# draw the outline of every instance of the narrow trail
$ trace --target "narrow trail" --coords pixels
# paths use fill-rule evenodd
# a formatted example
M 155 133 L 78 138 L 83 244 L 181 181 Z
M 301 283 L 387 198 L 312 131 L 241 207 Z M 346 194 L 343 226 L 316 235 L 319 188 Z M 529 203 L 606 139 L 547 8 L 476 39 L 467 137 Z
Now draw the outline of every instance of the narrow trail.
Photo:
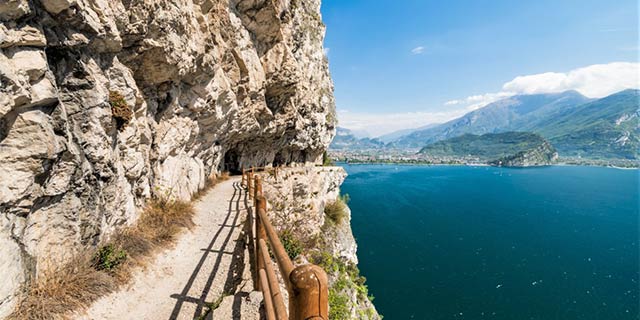
M 241 301 L 253 298 L 252 306 L 257 310 L 260 302 L 255 295 L 250 293 L 253 288 L 249 259 L 244 240 L 247 212 L 246 192 L 240 187 L 240 179 L 235 177 L 227 181 L 220 183 L 194 204 L 196 213 L 194 217 L 195 227 L 181 234 L 175 246 L 159 253 L 145 269 L 136 271 L 130 284 L 119 291 L 106 296 L 97 301 L 85 314 L 79 315 L 77 319 L 209 319 L 213 316 L 209 310 L 209 304 L 231 293 L 230 319 L 240 319 L 240 308 L 246 308 Z

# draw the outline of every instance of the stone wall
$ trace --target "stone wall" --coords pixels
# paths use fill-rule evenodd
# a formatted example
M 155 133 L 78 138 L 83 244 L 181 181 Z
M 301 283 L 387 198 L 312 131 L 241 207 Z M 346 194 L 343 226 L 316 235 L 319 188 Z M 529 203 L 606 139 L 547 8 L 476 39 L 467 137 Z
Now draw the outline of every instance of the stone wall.
M 320 0 L 2 0 L 0 4 L 0 193 L 0 270 L 3 274 L 0 289 L 0 318 L 10 312 L 17 288 L 52 264 L 58 263 L 84 247 L 96 245 L 118 228 L 133 222 L 147 199 L 153 195 L 187 199 L 204 184 L 208 176 L 223 170 L 235 170 L 249 165 L 308 163 L 317 161 L 335 133 L 335 112 L 332 84 L 322 46 L 324 29 L 319 12 Z

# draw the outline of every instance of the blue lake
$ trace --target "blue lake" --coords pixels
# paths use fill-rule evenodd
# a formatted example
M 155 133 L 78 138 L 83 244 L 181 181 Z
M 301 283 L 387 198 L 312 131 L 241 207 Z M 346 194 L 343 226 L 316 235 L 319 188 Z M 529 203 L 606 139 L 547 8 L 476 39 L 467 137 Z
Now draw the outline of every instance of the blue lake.
M 595 319 L 602 320 L 639 319 L 639 171 L 594 167 L 559 166 L 521 169 L 484 167 L 441 166 L 343 165 L 349 174 L 341 189 L 351 197 L 352 227 L 358 243 L 359 266 L 375 298 L 374 303 L 386 319 L 564 319 Z

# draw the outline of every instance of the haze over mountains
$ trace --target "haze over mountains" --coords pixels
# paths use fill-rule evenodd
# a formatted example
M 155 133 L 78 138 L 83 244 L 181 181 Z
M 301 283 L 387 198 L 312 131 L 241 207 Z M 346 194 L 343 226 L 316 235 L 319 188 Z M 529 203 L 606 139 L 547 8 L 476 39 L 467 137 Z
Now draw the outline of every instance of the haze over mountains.
M 358 138 L 351 130 L 341 127 L 337 127 L 336 134 L 331 144 L 330 148 L 334 150 L 357 150 L 380 149 L 385 147 L 385 143 L 380 140 L 376 138 Z
M 405 134 L 388 135 L 382 139 L 371 139 L 361 142 L 352 141 L 352 147 L 343 139 L 348 136 L 348 131 L 342 131 L 342 135 L 337 136 L 330 148 L 335 149 L 336 144 L 342 149 L 370 149 L 383 148 L 417 150 L 435 142 L 467 134 L 497 133 L 510 131 L 531 132 L 539 134 L 549 141 L 558 151 L 561 156 L 578 156 L 590 158 L 606 158 L 637 159 L 640 140 L 638 125 L 640 90 L 628 89 L 600 99 L 590 99 L 575 91 L 550 94 L 519 95 L 500 100 L 453 120 L 439 125 L 413 130 Z
M 431 124 L 427 125 L 417 128 L 407 129 L 395 131 L 387 134 L 382 135 L 376 138 L 378 139 L 385 143 L 389 143 L 394 141 L 402 137 L 410 134 L 417 131 L 426 130 L 437 126 L 441 124 L 439 123 L 435 123 L 437 124 Z

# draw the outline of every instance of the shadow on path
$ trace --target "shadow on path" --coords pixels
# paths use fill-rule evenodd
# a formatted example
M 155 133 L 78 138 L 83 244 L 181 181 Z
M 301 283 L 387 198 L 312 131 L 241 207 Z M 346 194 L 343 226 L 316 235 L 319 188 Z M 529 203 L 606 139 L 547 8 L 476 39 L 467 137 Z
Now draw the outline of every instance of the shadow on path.
M 191 303 L 196 304 L 196 308 L 193 318 L 197 318 L 201 316 L 206 305 L 206 298 L 218 273 L 222 259 L 225 254 L 233 256 L 227 276 L 225 281 L 223 294 L 233 292 L 238 282 L 236 276 L 242 277 L 243 259 L 244 261 L 243 251 L 244 241 L 239 238 L 233 248 L 228 248 L 227 246 L 236 228 L 241 225 L 237 225 L 241 212 L 240 203 L 243 194 L 246 194 L 239 183 L 233 183 L 234 192 L 230 200 L 226 216 L 206 248 L 201 249 L 203 252 L 202 256 L 180 294 L 172 294 L 171 297 L 177 300 L 169 319 L 172 320 L 178 318 L 184 303 Z M 215 261 L 214 266 L 211 272 L 208 276 L 206 283 L 198 297 L 188 296 L 196 279 L 202 271 L 203 266 L 210 254 L 215 255 Z M 218 238 L 222 235 L 224 228 L 229 228 L 223 243 L 219 249 L 213 249 L 214 244 Z M 232 223 L 229 219 L 233 219 Z

